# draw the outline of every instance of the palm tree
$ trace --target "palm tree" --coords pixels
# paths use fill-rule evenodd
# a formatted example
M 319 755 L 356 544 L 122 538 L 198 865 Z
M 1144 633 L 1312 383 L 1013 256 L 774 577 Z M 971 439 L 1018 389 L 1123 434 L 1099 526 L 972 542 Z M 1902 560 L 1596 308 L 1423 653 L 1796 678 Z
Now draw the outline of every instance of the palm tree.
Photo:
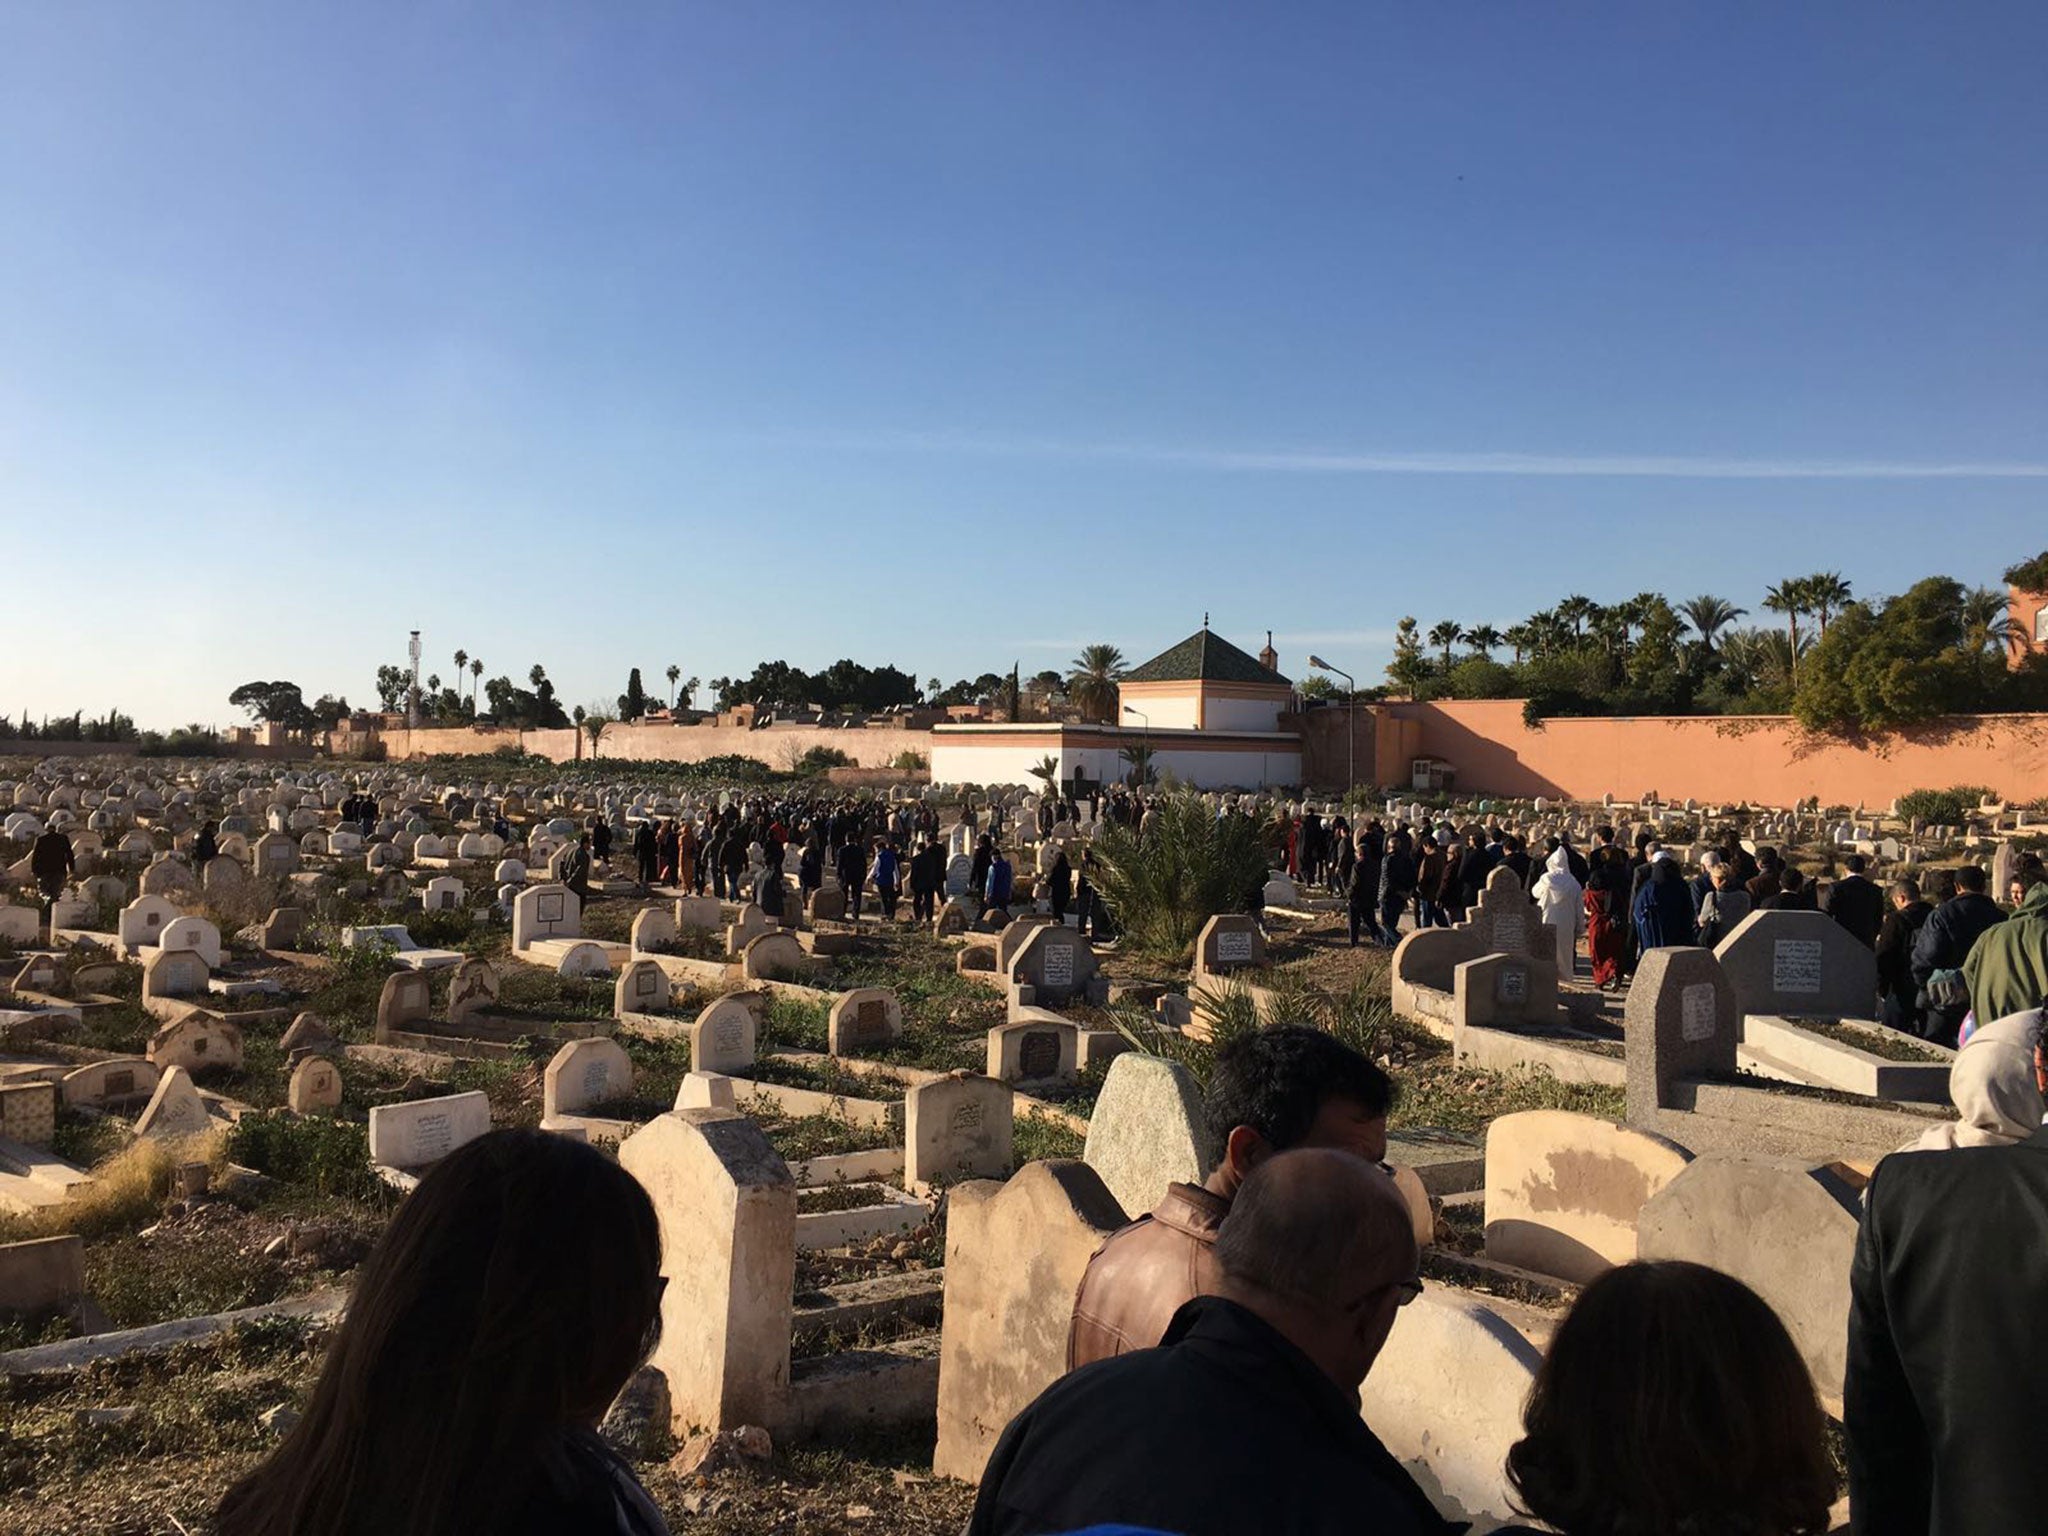
M 1536 642 L 1536 629 L 1532 623 L 1526 622 L 1509 627 L 1500 635 L 1500 642 L 1513 647 L 1515 661 L 1518 665 L 1523 661 L 1525 652 L 1533 650 Z
M 1057 794 L 1059 766 L 1057 758 L 1049 753 L 1028 771 L 1030 776 L 1044 784 L 1046 794 L 1051 795 Z
M 1118 683 L 1127 670 L 1120 650 L 1112 645 L 1098 643 L 1086 646 L 1072 664 L 1067 681 L 1069 697 L 1086 718 L 1107 722 L 1115 716 L 1118 700 Z
M 675 706 L 675 688 L 682 674 L 679 665 L 672 663 L 666 668 L 666 678 L 671 688 L 671 694 L 670 705 L 672 711 Z
M 1797 660 L 1801 650 L 1798 621 L 1800 616 L 1809 610 L 1805 583 L 1798 579 L 1787 579 L 1767 589 L 1763 605 L 1768 611 L 1785 615 L 1788 623 L 1792 678 L 1796 681 Z
M 1816 614 L 1821 636 L 1825 635 L 1830 617 L 1850 602 L 1852 594 L 1850 583 L 1838 572 L 1821 572 L 1803 579 L 1800 583 L 1809 610 Z
M 599 745 L 602 737 L 611 723 L 610 719 L 601 714 L 586 714 L 580 722 L 582 730 L 587 734 L 590 740 L 593 761 L 599 754 Z
M 1491 650 L 1505 643 L 1505 637 L 1500 630 L 1489 624 L 1483 624 L 1466 630 L 1464 639 L 1478 653 L 1489 658 Z
M 1141 788 L 1154 783 L 1156 778 L 1152 765 L 1154 754 L 1152 746 L 1143 742 L 1123 747 L 1119 755 L 1130 771 L 1125 778 L 1132 787 Z
M 685 680 L 682 685 L 678 697 L 678 702 L 684 706 L 695 709 L 693 702 L 695 692 L 703 685 L 700 677 L 693 675 Z
M 1448 667 L 1450 663 L 1452 646 L 1465 637 L 1464 631 L 1455 621 L 1445 620 L 1434 625 L 1427 635 L 1429 643 L 1442 648 L 1444 665 Z
M 458 647 L 453 654 L 453 658 L 455 666 L 455 678 L 458 689 L 460 685 L 460 679 L 465 669 L 468 658 L 466 650 Z
M 1692 598 L 1680 606 L 1679 612 L 1700 637 L 1703 648 L 1710 653 L 1714 650 L 1715 641 L 1720 632 L 1733 624 L 1736 619 L 1746 615 L 1746 610 L 1736 607 L 1721 597 L 1707 594 Z
M 1963 596 L 1961 610 L 1966 649 L 2004 654 L 2020 647 L 2025 641 L 2025 631 L 2011 617 L 2009 594 L 1996 588 L 1967 589 Z
M 473 708 L 476 702 L 477 692 L 484 666 L 480 658 L 470 658 L 470 670 L 472 677 L 472 691 L 471 698 Z
M 1556 617 L 1571 626 L 1574 646 L 1583 639 L 1584 627 L 1595 615 L 1599 606 L 1583 595 L 1573 594 L 1558 603 L 1555 609 Z

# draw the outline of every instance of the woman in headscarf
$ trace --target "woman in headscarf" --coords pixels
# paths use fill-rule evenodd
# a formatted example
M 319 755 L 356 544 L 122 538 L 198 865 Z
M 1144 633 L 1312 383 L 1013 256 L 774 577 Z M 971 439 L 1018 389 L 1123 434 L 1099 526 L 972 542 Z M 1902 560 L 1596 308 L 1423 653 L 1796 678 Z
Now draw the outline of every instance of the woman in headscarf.
M 1650 873 L 1636 897 L 1632 914 L 1640 951 L 1661 947 L 1694 945 L 1697 935 L 1692 899 L 1675 856 L 1667 849 L 1660 849 L 1650 858 Z
M 1955 1148 L 2013 1145 L 2038 1133 L 2047 1112 L 2035 1072 L 2034 1048 L 2043 1026 L 2043 1009 L 2034 1009 L 2007 1015 L 1975 1031 L 1957 1055 L 1951 1070 L 1950 1095 L 1960 1119 L 1934 1127 L 1899 1150 L 1908 1152 L 1950 1150 Z
M 1571 872 L 1568 855 L 1561 846 L 1553 849 L 1532 893 L 1539 905 L 1542 921 L 1553 926 L 1556 947 L 1559 979 L 1567 982 L 1574 974 L 1577 935 L 1584 919 L 1584 888 Z

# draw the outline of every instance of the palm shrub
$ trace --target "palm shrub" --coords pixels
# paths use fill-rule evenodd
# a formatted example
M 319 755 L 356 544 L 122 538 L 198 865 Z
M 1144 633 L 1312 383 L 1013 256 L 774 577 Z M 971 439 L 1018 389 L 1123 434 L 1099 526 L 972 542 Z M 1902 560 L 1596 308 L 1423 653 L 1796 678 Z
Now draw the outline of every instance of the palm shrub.
M 1193 793 L 1175 793 L 1156 801 L 1154 822 L 1141 839 L 1132 829 L 1114 827 L 1098 838 L 1093 848 L 1099 869 L 1095 886 L 1129 941 L 1138 949 L 1177 957 L 1187 951 L 1210 915 L 1244 910 L 1249 896 L 1266 882 L 1267 860 L 1257 824 L 1237 815 L 1218 817 Z

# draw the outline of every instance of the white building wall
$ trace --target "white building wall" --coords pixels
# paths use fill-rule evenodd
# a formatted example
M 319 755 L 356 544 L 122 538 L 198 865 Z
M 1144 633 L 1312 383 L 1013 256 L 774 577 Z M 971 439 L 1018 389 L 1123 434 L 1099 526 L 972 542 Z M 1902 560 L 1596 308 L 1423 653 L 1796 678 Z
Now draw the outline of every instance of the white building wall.
M 1198 701 L 1191 690 L 1187 693 L 1152 697 L 1133 692 L 1127 696 L 1128 706 L 1119 725 L 1126 730 L 1159 729 L 1200 729 Z M 1260 729 L 1273 729 L 1273 721 L 1269 720 Z M 1213 719 L 1209 728 L 1216 728 Z
M 1276 737 L 1272 751 L 1219 750 L 1157 744 L 1153 759 L 1155 770 L 1202 789 L 1249 788 L 1300 784 L 1302 752 L 1293 737 Z M 933 737 L 931 775 L 936 784 L 1037 785 L 1030 772 L 1048 753 L 1046 746 L 1010 747 L 990 739 L 950 741 L 943 735 Z M 1115 745 L 1081 747 L 1072 745 L 1058 752 L 1061 782 L 1069 781 L 1079 766 L 1093 782 L 1119 783 L 1129 770 Z
M 1217 731 L 1270 732 L 1276 729 L 1279 716 L 1286 703 L 1286 697 L 1270 699 L 1212 698 L 1207 699 L 1204 729 Z

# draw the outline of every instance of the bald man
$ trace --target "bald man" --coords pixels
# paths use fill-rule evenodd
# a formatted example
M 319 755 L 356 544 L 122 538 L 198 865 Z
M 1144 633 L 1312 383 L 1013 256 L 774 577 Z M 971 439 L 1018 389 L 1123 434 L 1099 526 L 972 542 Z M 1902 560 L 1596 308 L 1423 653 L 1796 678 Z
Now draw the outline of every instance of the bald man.
M 1061 1378 L 1007 1427 L 984 1474 L 968 1536 L 1029 1536 L 1118 1523 L 1195 1536 L 1283 1530 L 1297 1536 L 1433 1536 L 1465 1529 L 1445 1521 L 1360 1417 L 1359 1390 L 1403 1306 L 1421 1292 L 1417 1248 L 1406 1204 L 1383 1169 L 1346 1151 L 1306 1147 L 1274 1154 L 1249 1172 L 1216 1236 L 1213 1291 L 1190 1300 L 1175 1315 L 1161 1345 L 1100 1361 Z

